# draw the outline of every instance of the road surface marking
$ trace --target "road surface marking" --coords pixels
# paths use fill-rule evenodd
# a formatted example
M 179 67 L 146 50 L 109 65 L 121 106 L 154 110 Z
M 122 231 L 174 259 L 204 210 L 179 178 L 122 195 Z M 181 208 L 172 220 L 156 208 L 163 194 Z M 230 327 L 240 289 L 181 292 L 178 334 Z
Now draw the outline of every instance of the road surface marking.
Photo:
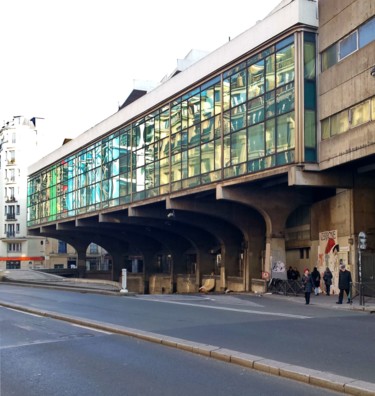
M 191 303 L 187 303 L 172 301 L 168 301 L 161 299 L 144 299 L 137 297 L 138 300 L 141 300 L 153 302 L 159 302 L 173 304 L 189 306 L 210 309 L 237 312 L 252 314 L 268 316 L 275 316 L 288 318 L 299 319 L 311 319 L 312 317 L 301 315 L 297 315 L 284 313 L 274 312 L 258 311 L 254 310 L 242 309 L 222 307 L 209 306 L 205 305 Z M 129 297 L 132 298 L 134 297 Z

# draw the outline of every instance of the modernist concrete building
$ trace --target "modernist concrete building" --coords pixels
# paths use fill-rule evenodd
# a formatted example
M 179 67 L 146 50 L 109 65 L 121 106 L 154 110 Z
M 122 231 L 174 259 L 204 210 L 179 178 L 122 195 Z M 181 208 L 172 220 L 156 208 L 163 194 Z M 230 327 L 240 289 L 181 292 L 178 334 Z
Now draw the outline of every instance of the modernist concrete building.
M 285 277 L 285 266 L 331 268 L 337 277 L 339 259 L 347 264 L 357 280 L 357 233 L 364 230 L 370 235 L 375 226 L 373 168 L 375 149 L 375 79 L 370 75 L 375 62 L 374 2 L 369 0 L 323 0 L 319 2 L 308 0 L 284 0 L 272 13 L 245 32 L 181 72 L 177 71 L 151 92 L 135 92 L 116 113 L 30 167 L 28 187 L 28 228 L 30 234 L 62 239 L 76 248 L 82 276 L 91 276 L 85 270 L 86 247 L 92 242 L 103 246 L 112 256 L 112 280 L 118 280 L 123 267 L 128 270 L 128 290 L 140 292 L 196 292 L 206 277 L 211 276 L 216 279 L 216 290 L 251 291 L 260 288 L 265 277 Z M 318 37 L 318 13 L 320 21 Z

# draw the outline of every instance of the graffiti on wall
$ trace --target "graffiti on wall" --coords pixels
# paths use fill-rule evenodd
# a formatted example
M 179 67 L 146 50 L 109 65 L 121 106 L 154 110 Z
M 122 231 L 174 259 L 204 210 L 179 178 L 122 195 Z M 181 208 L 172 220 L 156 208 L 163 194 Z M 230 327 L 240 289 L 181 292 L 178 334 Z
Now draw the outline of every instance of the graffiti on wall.
M 330 231 L 326 231 L 319 233 L 319 241 L 318 264 L 318 270 L 322 275 L 327 267 L 330 269 L 333 275 L 333 286 L 337 292 L 337 286 L 339 270 L 339 248 L 337 230 L 332 230 Z M 323 284 L 321 286 L 325 286 Z

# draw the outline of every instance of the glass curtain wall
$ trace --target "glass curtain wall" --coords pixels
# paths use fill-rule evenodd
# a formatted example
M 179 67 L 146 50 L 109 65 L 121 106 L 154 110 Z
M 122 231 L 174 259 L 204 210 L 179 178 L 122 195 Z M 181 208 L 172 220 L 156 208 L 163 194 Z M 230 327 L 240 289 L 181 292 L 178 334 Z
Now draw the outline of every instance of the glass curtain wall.
M 28 222 L 29 226 L 145 199 L 152 197 L 278 166 L 293 163 L 295 146 L 295 48 L 294 35 L 285 39 L 252 56 L 217 76 L 132 123 L 106 136 L 44 170 L 31 176 L 28 183 Z M 305 90 L 310 98 L 315 88 L 315 34 L 305 34 Z M 315 129 L 315 100 L 305 101 L 305 131 L 306 158 L 314 161 L 316 148 Z

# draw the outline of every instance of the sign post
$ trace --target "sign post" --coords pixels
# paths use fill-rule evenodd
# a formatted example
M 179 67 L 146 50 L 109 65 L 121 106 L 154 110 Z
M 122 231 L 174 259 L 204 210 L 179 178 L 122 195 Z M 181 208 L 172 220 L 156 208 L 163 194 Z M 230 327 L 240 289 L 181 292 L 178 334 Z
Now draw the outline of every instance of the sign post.
M 360 295 L 360 306 L 364 305 L 364 299 L 362 283 L 362 250 L 365 250 L 367 247 L 367 236 L 365 232 L 361 231 L 358 235 L 358 275 L 359 279 Z

